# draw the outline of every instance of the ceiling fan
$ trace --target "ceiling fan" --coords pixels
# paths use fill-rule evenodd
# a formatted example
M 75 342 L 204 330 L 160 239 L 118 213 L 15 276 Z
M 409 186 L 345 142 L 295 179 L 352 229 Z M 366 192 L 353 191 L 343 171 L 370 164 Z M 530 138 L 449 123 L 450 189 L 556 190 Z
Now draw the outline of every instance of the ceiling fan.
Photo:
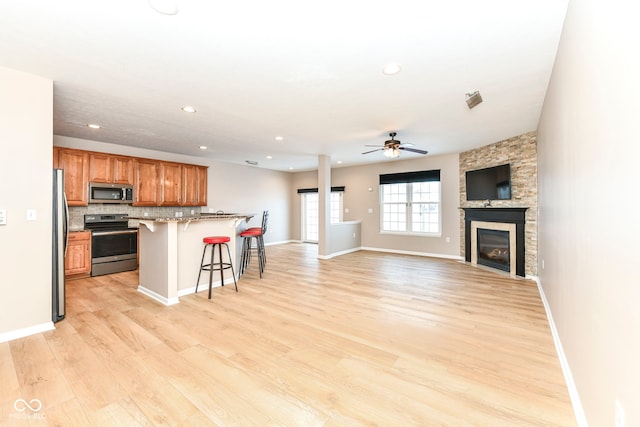
M 385 141 L 383 148 L 376 145 L 366 145 L 364 146 L 379 147 L 379 148 L 365 152 L 361 154 L 368 154 L 376 151 L 383 150 L 385 156 L 392 158 L 399 157 L 400 153 L 400 150 L 404 150 L 413 152 L 425 155 L 428 154 L 428 151 L 412 148 L 413 144 L 403 143 L 399 140 L 395 140 L 396 132 L 392 132 L 389 134 L 392 139 Z

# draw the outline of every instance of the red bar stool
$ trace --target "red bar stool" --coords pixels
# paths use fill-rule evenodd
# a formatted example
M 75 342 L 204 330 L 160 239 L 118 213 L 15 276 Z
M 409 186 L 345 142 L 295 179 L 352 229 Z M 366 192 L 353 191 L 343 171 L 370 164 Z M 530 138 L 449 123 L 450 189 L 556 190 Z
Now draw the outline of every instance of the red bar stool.
M 209 288 L 208 299 L 211 299 L 213 272 L 220 270 L 221 284 L 224 287 L 224 275 L 223 271 L 226 269 L 231 269 L 232 274 L 234 281 L 236 293 L 238 291 L 236 278 L 234 272 L 230 250 L 227 243 L 230 241 L 230 237 L 226 236 L 211 236 L 203 238 L 204 246 L 200 269 L 198 276 L 195 293 L 197 293 L 198 286 L 202 271 L 209 271 Z M 211 256 L 210 263 L 206 264 L 204 262 L 206 251 L 208 247 L 211 247 Z M 223 262 L 222 253 L 222 248 L 223 244 L 226 248 L 228 254 L 229 262 Z M 218 248 L 218 262 L 215 262 L 216 245 Z
M 243 247 L 241 257 L 240 274 L 242 275 L 246 269 L 252 257 L 252 252 L 255 250 L 258 257 L 259 265 L 259 273 L 261 278 L 265 268 L 266 262 L 266 253 L 264 243 L 264 233 L 266 235 L 269 212 L 264 210 L 263 214 L 261 227 L 252 227 L 247 229 L 240 233 L 240 236 L 243 237 Z M 256 247 L 254 248 L 252 242 L 255 237 Z

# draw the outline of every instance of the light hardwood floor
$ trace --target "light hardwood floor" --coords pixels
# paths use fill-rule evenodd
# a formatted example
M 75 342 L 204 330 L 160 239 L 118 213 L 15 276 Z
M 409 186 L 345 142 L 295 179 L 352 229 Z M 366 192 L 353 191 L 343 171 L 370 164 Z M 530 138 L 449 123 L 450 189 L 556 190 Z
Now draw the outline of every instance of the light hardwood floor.
M 576 423 L 545 313 L 534 281 L 516 280 L 454 261 L 362 251 L 327 260 L 318 260 L 315 245 L 288 244 L 267 247 L 268 263 L 264 277 L 259 280 L 255 261 L 238 283 L 239 293 L 230 286 L 215 288 L 210 301 L 206 291 L 180 298 L 181 303 L 167 308 L 136 291 L 137 273 L 131 272 L 67 282 L 67 317 L 52 331 L 0 344 L 0 425 L 121 426 L 151 425 L 342 426 L 376 425 L 383 426 L 570 426 Z M 42 401 L 42 410 L 19 412 L 13 407 L 17 399 Z

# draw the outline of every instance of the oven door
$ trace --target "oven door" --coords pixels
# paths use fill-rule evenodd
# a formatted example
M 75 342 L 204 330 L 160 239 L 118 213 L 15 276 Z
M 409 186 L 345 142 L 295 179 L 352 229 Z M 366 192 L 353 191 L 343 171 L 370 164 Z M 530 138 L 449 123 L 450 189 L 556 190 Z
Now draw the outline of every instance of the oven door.
M 132 270 L 137 269 L 137 258 L 138 230 L 92 231 L 92 244 L 91 248 L 92 254 L 92 276 Z

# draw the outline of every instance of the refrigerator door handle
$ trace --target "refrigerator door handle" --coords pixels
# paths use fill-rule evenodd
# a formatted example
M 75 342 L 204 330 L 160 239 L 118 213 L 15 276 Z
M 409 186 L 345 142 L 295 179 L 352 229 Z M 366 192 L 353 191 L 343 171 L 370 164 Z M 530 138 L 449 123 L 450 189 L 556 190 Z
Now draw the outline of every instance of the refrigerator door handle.
M 69 238 L 69 209 L 66 196 L 66 193 L 63 193 L 63 202 L 65 210 L 64 221 L 64 228 L 63 232 L 64 236 L 64 256 L 66 257 Z

